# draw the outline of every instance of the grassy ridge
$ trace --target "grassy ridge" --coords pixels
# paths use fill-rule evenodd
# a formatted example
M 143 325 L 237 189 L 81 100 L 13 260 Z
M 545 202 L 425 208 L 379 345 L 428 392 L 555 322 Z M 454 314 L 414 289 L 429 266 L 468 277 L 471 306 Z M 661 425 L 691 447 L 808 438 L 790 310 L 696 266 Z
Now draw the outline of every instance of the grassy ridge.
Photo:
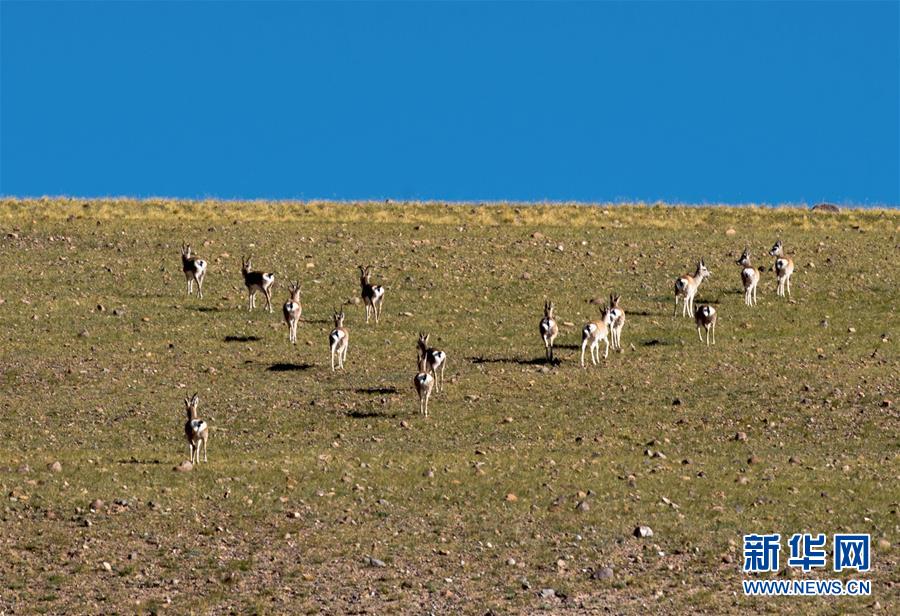
M 2 202 L 0 258 L 17 266 L 0 272 L 2 363 L 0 486 L 8 496 L 1 539 L 11 555 L 0 567 L 9 589 L 0 596 L 0 607 L 47 612 L 257 611 L 498 612 L 589 610 L 739 613 L 780 610 L 862 612 L 897 606 L 898 454 L 897 252 L 900 214 L 856 209 L 835 215 L 793 209 L 495 205 L 270 203 L 38 200 Z M 757 601 L 739 596 L 742 532 L 839 532 L 869 532 L 894 547 L 874 545 L 873 598 Z M 358 296 L 357 263 L 375 263 L 373 280 L 387 286 L 384 323 L 365 327 L 360 305 L 346 305 L 351 341 L 347 373 L 331 375 L 326 344 L 331 309 Z M 621 292 L 627 316 L 623 352 L 586 371 L 576 366 L 580 325 L 598 312 L 589 299 Z M 672 317 L 671 282 L 703 255 L 713 273 L 698 296 L 720 308 L 716 348 L 701 347 L 689 320 Z M 447 391 L 432 400 L 430 419 L 417 418 L 411 384 L 416 333 L 422 329 L 450 355 Z M 185 475 L 170 470 L 186 456 L 181 398 L 199 390 L 201 416 L 211 423 L 210 464 Z M 251 253 L 256 267 L 277 273 L 276 314 L 247 313 L 238 257 Z M 211 263 L 205 300 L 186 297 L 177 251 L 183 238 Z M 776 297 L 768 249 L 779 236 L 796 259 L 793 304 Z M 544 297 L 554 298 L 561 323 L 559 367 L 545 366 L 537 326 Z M 758 310 L 744 308 L 735 259 L 746 245 L 763 272 Z M 292 278 L 302 280 L 304 312 L 295 349 L 277 312 Z M 637 523 L 653 527 L 653 539 L 630 537 Z M 592 580 L 591 572 L 606 565 L 615 569 L 611 580 Z M 538 598 L 541 588 L 554 588 L 566 600 Z M 99 514 L 87 509 L 96 497 L 106 502 Z M 62 473 L 45 470 L 58 459 Z

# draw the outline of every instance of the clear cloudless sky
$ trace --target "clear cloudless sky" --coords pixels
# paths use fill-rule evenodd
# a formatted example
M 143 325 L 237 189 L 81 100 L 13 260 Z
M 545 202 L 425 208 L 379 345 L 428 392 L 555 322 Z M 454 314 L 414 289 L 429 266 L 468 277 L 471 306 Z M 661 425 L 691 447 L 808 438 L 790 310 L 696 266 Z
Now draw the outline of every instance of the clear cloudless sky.
M 459 2 L 27 2 L 3 0 L 0 9 L 0 195 L 147 196 L 250 198 L 651 201 L 726 203 L 834 202 L 897 205 L 900 191 L 900 2 Z

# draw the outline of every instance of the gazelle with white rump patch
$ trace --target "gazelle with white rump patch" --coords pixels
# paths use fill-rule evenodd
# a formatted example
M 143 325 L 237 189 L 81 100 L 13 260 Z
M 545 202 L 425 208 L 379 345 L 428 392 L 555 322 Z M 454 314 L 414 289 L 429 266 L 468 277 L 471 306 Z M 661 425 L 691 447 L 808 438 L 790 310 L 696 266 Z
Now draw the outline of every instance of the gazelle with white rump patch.
M 777 280 L 777 295 L 784 297 L 786 292 L 789 299 L 791 295 L 790 284 L 790 278 L 794 270 L 794 264 L 793 259 L 784 253 L 782 241 L 779 239 L 770 251 L 769 254 L 776 257 L 774 267 Z
M 191 246 L 182 242 L 181 255 L 183 272 L 186 278 L 188 294 L 193 294 L 193 286 L 196 281 L 199 298 L 203 298 L 202 286 L 207 268 L 207 262 L 199 257 L 193 256 Z
M 349 332 L 343 325 L 345 316 L 343 310 L 339 312 L 333 310 L 334 328 L 329 335 L 329 343 L 331 355 L 331 366 L 333 373 L 335 370 L 335 356 L 338 362 L 337 367 L 343 370 L 349 346 Z
M 300 300 L 300 289 L 299 282 L 290 283 L 289 290 L 290 296 L 283 306 L 283 313 L 285 321 L 289 329 L 289 343 L 296 344 L 297 333 L 297 328 L 302 312 L 302 308 Z
M 435 385 L 435 379 L 429 372 L 427 365 L 427 359 L 420 349 L 417 354 L 418 364 L 418 371 L 413 380 L 413 385 L 419 399 L 419 413 L 426 417 L 428 416 L 428 402 L 433 389 Z
M 709 347 L 711 337 L 713 346 L 715 343 L 715 329 L 717 318 L 717 312 L 715 308 L 707 304 L 703 304 L 698 306 L 695 312 L 695 321 L 701 344 L 703 341 L 702 329 L 706 329 L 706 343 Z
M 367 325 L 371 314 L 374 316 L 377 325 L 381 315 L 383 302 L 385 291 L 384 287 L 380 285 L 372 285 L 370 279 L 372 266 L 363 267 L 359 264 L 361 291 L 361 295 L 365 305 L 366 315 L 366 321 Z
M 610 316 L 610 309 L 608 305 L 603 311 L 600 320 L 591 321 L 586 324 L 582 331 L 581 358 L 581 366 L 584 367 L 584 357 L 585 351 L 589 346 L 592 364 L 596 366 L 599 361 L 599 344 L 602 339 L 606 345 L 604 354 L 604 358 L 608 357 L 610 342 L 609 336 Z
M 758 270 L 752 266 L 750 262 L 749 249 L 746 248 L 736 263 L 742 266 L 741 275 L 742 284 L 744 289 L 744 300 L 746 305 L 751 307 L 757 304 L 757 286 L 760 279 L 760 275 Z
M 445 352 L 428 346 L 428 342 L 429 334 L 420 332 L 418 340 L 418 352 L 425 357 L 427 371 L 433 375 L 435 382 L 436 392 L 443 392 L 444 378 L 444 372 L 447 356 Z
M 203 461 L 207 463 L 207 448 L 209 432 L 207 423 L 198 418 L 197 409 L 199 402 L 198 394 L 195 393 L 191 399 L 184 398 L 187 415 L 187 419 L 184 429 L 189 444 L 190 460 L 192 464 L 199 464 L 201 448 L 203 452 Z
M 544 306 L 544 316 L 539 325 L 539 331 L 545 347 L 546 357 L 548 361 L 553 362 L 553 347 L 555 339 L 558 334 L 558 326 L 554 314 L 555 306 L 552 301 L 545 301 Z
M 674 287 L 675 299 L 675 305 L 673 316 L 677 314 L 677 306 L 679 297 L 683 297 L 683 306 L 682 315 L 683 317 L 694 313 L 694 308 L 693 304 L 695 296 L 701 284 L 711 273 L 706 267 L 703 259 L 699 260 L 694 275 L 686 274 L 676 279 Z
M 272 313 L 271 298 L 271 290 L 275 280 L 275 274 L 251 270 L 252 256 L 245 260 L 242 256 L 242 274 L 245 285 L 248 291 L 248 298 L 249 310 L 252 311 L 255 306 L 255 296 L 257 292 L 262 292 L 266 299 L 266 309 Z

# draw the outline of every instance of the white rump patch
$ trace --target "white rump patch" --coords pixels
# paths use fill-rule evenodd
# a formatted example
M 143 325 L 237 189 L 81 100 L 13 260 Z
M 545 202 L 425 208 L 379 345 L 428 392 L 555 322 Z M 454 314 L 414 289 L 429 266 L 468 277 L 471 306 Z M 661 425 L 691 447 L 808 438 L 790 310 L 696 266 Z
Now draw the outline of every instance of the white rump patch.
M 275 278 L 274 274 L 268 273 L 264 273 L 262 277 L 264 281 L 269 282 L 273 282 Z
M 746 277 L 751 278 L 755 275 L 756 271 L 756 270 L 750 267 L 744 269 L 742 273 Z
M 429 374 L 425 373 L 421 373 L 416 376 L 417 383 L 424 385 L 427 384 L 431 381 L 433 377 Z
M 711 316 L 715 313 L 715 309 L 710 306 L 705 306 L 703 309 L 703 313 L 706 317 L 710 317 Z
M 192 420 L 191 425 L 192 431 L 196 434 L 200 433 L 207 428 L 206 422 L 202 420 Z
M 373 288 L 374 292 L 374 296 L 376 299 L 380 297 L 384 294 L 384 289 L 382 286 L 378 285 Z
M 583 332 L 588 335 L 593 333 L 597 328 L 595 324 L 591 323 L 588 323 L 584 328 Z
M 785 259 L 778 259 L 776 262 L 776 267 L 781 270 L 785 269 L 787 262 Z

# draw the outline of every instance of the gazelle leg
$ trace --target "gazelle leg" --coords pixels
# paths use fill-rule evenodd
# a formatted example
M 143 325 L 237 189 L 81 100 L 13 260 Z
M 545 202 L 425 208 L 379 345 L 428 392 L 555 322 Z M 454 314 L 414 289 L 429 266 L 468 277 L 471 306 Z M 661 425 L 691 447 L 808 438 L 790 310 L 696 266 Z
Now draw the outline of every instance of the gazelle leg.
M 604 339 L 605 345 L 604 359 L 608 358 L 608 354 L 610 346 L 610 342 L 608 337 Z
M 581 352 L 580 361 L 581 367 L 585 367 L 584 359 L 585 351 L 587 342 L 588 341 L 584 340 L 581 346 Z
M 712 344 L 715 345 L 715 326 L 716 326 L 715 322 L 713 322 L 711 327 L 712 339 Z
M 701 331 L 702 328 L 699 325 L 697 328 L 698 335 L 702 344 L 703 341 L 703 337 Z
M 204 462 L 208 462 L 208 440 L 204 439 L 203 443 L 204 455 Z
M 673 316 L 677 316 L 677 315 L 678 296 L 676 292 L 674 299 L 674 305 Z
M 191 279 L 187 279 L 187 292 L 188 294 L 192 294 L 192 281 Z
M 334 355 L 335 357 L 335 349 L 332 345 L 331 350 L 331 367 L 333 373 L 335 370 Z
M 787 294 L 789 299 L 791 298 L 790 280 L 790 276 L 789 275 L 786 279 Z

